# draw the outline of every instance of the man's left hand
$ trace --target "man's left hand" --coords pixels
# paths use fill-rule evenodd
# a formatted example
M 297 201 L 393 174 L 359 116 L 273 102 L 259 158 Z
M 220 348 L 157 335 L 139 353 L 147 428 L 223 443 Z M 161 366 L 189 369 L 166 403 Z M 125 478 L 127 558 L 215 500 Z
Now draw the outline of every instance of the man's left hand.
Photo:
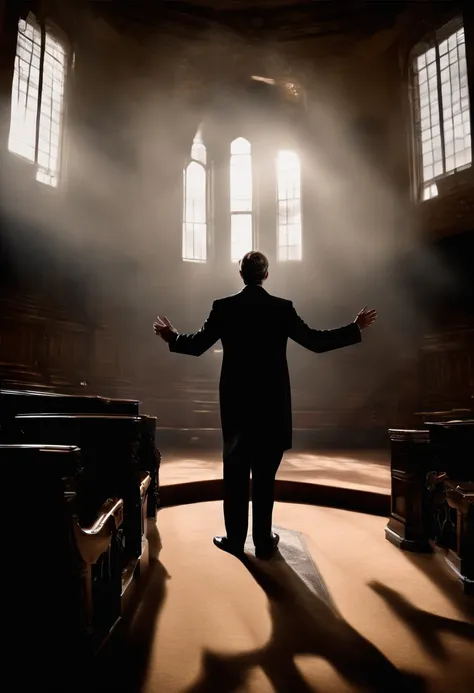
M 176 329 L 171 323 L 166 316 L 162 317 L 158 316 L 153 326 L 155 333 L 161 337 L 165 342 L 169 343 L 173 339 L 173 335 L 177 335 L 179 333 Z
M 365 329 L 369 327 L 376 322 L 378 316 L 376 310 L 370 309 L 366 306 L 359 312 L 354 321 L 358 325 L 361 330 Z

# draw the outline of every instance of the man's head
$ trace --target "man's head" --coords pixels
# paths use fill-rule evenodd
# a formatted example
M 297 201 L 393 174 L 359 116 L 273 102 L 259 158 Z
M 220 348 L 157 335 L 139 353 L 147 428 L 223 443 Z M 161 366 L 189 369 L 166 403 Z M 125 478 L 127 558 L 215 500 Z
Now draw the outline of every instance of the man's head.
M 253 284 L 261 285 L 267 278 L 268 276 L 268 270 L 269 264 L 267 258 L 260 251 L 249 251 L 240 261 L 240 275 L 246 285 Z

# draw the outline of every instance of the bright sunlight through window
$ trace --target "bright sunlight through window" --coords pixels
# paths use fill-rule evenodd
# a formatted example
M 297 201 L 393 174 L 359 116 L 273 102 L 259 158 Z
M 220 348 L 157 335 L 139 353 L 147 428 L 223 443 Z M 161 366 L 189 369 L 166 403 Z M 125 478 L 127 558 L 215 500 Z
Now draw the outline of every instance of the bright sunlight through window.
M 8 147 L 10 151 L 36 164 L 37 168 L 36 177 L 38 181 L 53 186 L 57 186 L 59 177 L 65 82 L 67 66 L 67 60 L 65 48 L 54 35 L 40 26 L 31 14 L 26 20 L 20 20 L 18 29 L 17 44 L 12 90 L 11 111 L 11 120 Z
M 292 151 L 280 151 L 277 156 L 277 190 L 278 204 L 277 237 L 278 260 L 283 261 L 294 260 L 298 261 L 302 259 L 302 230 L 301 207 L 301 179 L 300 160 L 298 154 Z
M 243 138 L 238 138 L 231 143 L 230 176 L 230 200 L 231 222 L 231 260 L 236 263 L 249 251 L 253 249 L 253 219 L 252 215 L 253 195 L 251 146 L 249 141 Z
M 206 167 L 207 159 L 206 148 L 199 133 L 195 137 L 191 151 L 191 160 L 184 172 L 184 179 L 183 183 L 184 189 L 183 232 L 182 247 L 182 257 L 184 261 L 206 262 L 207 256 L 207 171 Z
M 416 58 L 413 66 L 414 70 L 416 93 L 415 113 L 419 140 L 421 179 L 421 197 L 424 201 L 437 195 L 437 180 L 470 165 L 472 158 L 468 78 L 466 58 L 464 30 L 461 25 L 457 30 L 438 38 L 431 47 Z

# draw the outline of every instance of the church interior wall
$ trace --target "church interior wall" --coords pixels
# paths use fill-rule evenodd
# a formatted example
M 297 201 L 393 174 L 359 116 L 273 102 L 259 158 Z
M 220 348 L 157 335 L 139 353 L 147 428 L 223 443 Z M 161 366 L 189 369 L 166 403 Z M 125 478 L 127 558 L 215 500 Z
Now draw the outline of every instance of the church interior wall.
M 322 329 L 349 322 L 366 303 L 374 304 L 381 316 L 380 327 L 367 337 L 366 347 L 318 357 L 289 346 L 295 428 L 312 429 L 321 443 L 378 443 L 386 438 L 386 428 L 421 424 L 419 412 L 468 406 L 474 392 L 472 307 L 466 297 L 470 293 L 468 256 L 474 228 L 474 184 L 472 167 L 449 177 L 435 199 L 413 202 L 412 135 L 408 71 L 410 51 L 443 16 L 414 32 L 414 8 L 399 17 L 395 26 L 365 38 L 331 37 L 258 45 L 226 35 L 171 34 L 167 26 L 144 30 L 139 26 L 112 25 L 95 10 L 77 14 L 55 2 L 0 4 L 0 96 L 1 100 L 0 149 L 2 177 L 1 384 L 140 398 L 165 428 L 218 428 L 217 384 L 221 355 L 217 346 L 198 361 L 171 356 L 150 328 L 157 312 L 167 315 L 182 332 L 199 329 L 214 298 L 240 289 L 236 263 L 230 262 L 229 167 L 230 142 L 241 135 L 251 140 L 255 181 L 255 228 L 259 247 L 271 260 L 269 291 L 289 297 L 307 322 Z M 62 168 L 64 181 L 56 190 L 35 181 L 34 167 L 8 151 L 9 115 L 18 19 L 30 10 L 48 16 L 69 43 L 71 64 L 66 87 Z M 208 262 L 183 262 L 182 258 L 183 172 L 197 131 L 201 130 L 209 161 Z M 303 254 L 300 262 L 277 262 L 275 158 L 278 149 L 297 148 L 301 163 Z M 287 98 L 279 87 L 251 80 L 253 74 L 297 85 L 297 96 Z M 470 86 L 474 71 L 474 33 L 465 20 Z

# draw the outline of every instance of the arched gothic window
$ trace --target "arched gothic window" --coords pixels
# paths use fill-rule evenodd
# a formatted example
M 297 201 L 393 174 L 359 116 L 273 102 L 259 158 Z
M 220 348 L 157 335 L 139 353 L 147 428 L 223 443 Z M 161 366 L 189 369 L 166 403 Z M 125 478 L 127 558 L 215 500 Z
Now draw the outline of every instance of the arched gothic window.
M 300 159 L 297 153 L 293 151 L 281 150 L 277 156 L 277 199 L 278 203 L 277 222 L 277 256 L 279 261 L 298 260 L 302 260 L 302 226 L 301 203 L 301 172 Z
M 184 199 L 183 210 L 183 224 L 182 259 L 186 261 L 206 262 L 207 258 L 207 157 L 206 148 L 199 133 L 195 137 L 191 151 L 191 159 L 184 171 L 183 178 Z
M 230 172 L 230 203 L 231 225 L 231 260 L 235 262 L 241 259 L 244 254 L 253 249 L 253 192 L 251 143 L 240 136 L 231 143 Z

